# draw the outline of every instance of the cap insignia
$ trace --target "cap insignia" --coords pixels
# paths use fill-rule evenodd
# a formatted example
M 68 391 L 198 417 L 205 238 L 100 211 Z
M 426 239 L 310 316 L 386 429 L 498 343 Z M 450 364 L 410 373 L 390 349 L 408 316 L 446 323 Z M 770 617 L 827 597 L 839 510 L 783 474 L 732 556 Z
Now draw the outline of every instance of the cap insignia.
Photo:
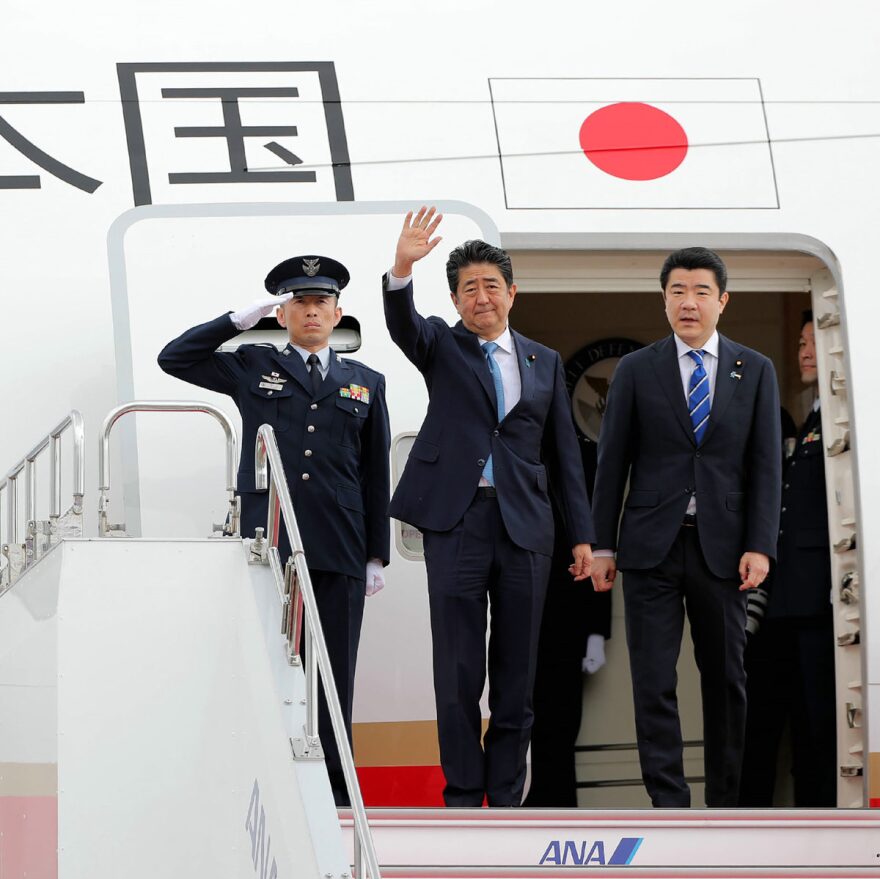
M 317 275 L 320 270 L 319 258 L 313 259 L 303 259 L 303 272 L 309 277 L 313 277 Z

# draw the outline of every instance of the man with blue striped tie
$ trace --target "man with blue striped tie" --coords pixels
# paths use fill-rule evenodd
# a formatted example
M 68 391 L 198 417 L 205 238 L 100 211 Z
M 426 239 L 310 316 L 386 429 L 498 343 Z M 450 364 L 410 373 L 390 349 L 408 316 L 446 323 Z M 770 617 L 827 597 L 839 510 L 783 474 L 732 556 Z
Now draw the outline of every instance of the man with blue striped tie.
M 446 268 L 449 291 L 460 321 L 451 327 L 440 316 L 422 317 L 414 306 L 412 275 L 414 264 L 430 252 L 441 238 L 432 236 L 442 217 L 424 207 L 404 220 L 392 270 L 383 280 L 386 323 L 393 340 L 424 377 L 429 393 L 428 409 L 391 502 L 390 515 L 422 529 L 428 578 L 440 758 L 446 781 L 443 800 L 450 806 L 518 806 L 522 798 L 533 714 L 532 699 L 540 626 L 554 543 L 554 520 L 549 493 L 553 490 L 572 550 L 574 580 L 589 580 L 593 530 L 581 459 L 559 353 L 513 331 L 507 320 L 516 295 L 510 258 L 503 250 L 483 241 L 469 241 L 451 251 Z M 490 718 L 484 737 L 479 704 L 488 670 Z M 492 614 L 487 662 L 486 633 L 488 606 Z
M 676 699 L 676 666 L 687 612 L 702 688 L 706 805 L 722 807 L 737 805 L 745 726 L 745 649 L 746 591 L 761 585 L 775 556 L 781 491 L 779 395 L 773 365 L 767 358 L 720 335 L 715 327 L 728 302 L 726 266 L 716 253 L 695 246 L 674 252 L 665 260 L 660 277 L 666 315 L 674 334 L 621 359 L 614 376 L 601 429 L 593 507 L 598 536 L 592 574 L 597 591 L 611 589 L 618 567 L 623 573 L 627 641 L 630 655 L 637 735 L 643 779 L 654 807 L 689 807 L 691 794 L 684 777 L 682 738 Z

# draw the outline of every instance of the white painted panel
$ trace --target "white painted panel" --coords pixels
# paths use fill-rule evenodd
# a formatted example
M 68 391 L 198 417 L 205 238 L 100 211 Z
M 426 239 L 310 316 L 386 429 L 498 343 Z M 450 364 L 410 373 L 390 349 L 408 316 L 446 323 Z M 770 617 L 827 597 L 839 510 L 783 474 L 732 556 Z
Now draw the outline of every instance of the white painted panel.
M 59 615 L 59 867 L 64 879 L 126 876 L 137 877 L 204 875 L 247 878 L 254 875 L 253 842 L 247 826 L 256 783 L 259 789 L 259 822 L 264 822 L 264 844 L 257 837 L 257 867 L 264 849 L 267 866 L 276 861 L 278 877 L 308 876 L 344 868 L 338 851 L 332 865 L 318 864 L 309 835 L 306 809 L 334 825 L 336 818 L 328 783 L 310 785 L 306 795 L 300 789 L 289 746 L 284 701 L 273 676 L 270 652 L 281 645 L 266 646 L 240 541 L 144 542 L 106 540 L 65 543 Z

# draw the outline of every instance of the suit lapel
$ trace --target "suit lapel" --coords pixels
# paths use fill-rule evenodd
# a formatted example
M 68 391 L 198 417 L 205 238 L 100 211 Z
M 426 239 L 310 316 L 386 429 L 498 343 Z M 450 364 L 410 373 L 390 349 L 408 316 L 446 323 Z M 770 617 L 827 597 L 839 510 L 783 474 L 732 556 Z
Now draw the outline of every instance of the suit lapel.
M 484 355 L 476 335 L 465 328 L 459 321 L 452 329 L 453 334 L 458 344 L 463 357 L 483 388 L 492 406 L 493 412 L 497 412 L 497 404 L 493 381 Z
M 289 345 L 285 349 L 272 355 L 277 364 L 282 368 L 300 384 L 307 393 L 311 396 L 311 381 L 308 370 L 300 354 Z
M 669 402 L 671 408 L 682 428 L 691 442 L 695 443 L 692 424 L 688 412 L 682 384 L 681 371 L 678 361 L 678 355 L 673 334 L 654 346 L 655 363 L 654 361 L 655 374 Z
M 703 445 L 707 442 L 712 434 L 716 425 L 721 421 L 728 406 L 741 383 L 741 378 L 736 378 L 737 374 L 741 377 L 748 364 L 738 358 L 742 353 L 742 349 L 732 343 L 725 337 L 719 334 L 719 355 L 715 380 L 715 387 L 707 429 L 703 439 Z
M 535 361 L 537 356 L 534 351 L 534 346 L 529 339 L 511 329 L 511 334 L 514 341 L 514 351 L 521 380 L 521 396 L 515 407 L 511 411 L 510 415 L 521 403 L 530 401 L 534 397 L 535 379 L 535 370 L 532 365 Z M 532 360 L 528 359 L 531 354 Z

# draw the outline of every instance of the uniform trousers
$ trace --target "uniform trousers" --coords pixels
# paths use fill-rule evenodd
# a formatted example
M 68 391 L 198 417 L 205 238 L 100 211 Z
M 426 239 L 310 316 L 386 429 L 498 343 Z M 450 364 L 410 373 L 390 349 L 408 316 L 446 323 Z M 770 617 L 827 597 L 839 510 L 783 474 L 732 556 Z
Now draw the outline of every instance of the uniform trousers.
M 623 571 L 626 631 L 630 657 L 638 746 L 644 783 L 655 807 L 689 807 L 690 793 L 683 771 L 683 745 L 676 692 L 677 678 L 676 666 L 680 651 L 685 610 L 690 624 L 696 662 L 700 672 L 704 731 L 705 798 L 707 806 L 736 807 L 746 719 L 746 684 L 743 659 L 745 645 L 746 593 L 739 591 L 740 580 L 716 577 L 707 567 L 699 542 L 697 527 L 682 526 L 665 560 L 653 569 Z
M 828 614 L 820 617 L 765 619 L 758 633 L 750 638 L 746 653 L 748 708 L 745 752 L 739 803 L 742 807 L 771 807 L 773 803 L 779 745 L 785 725 L 789 723 L 792 748 L 792 768 L 795 805 L 801 807 L 835 807 L 837 803 L 836 710 L 833 617 L 829 606 Z
M 441 763 L 446 781 L 444 799 L 448 807 L 480 807 L 486 797 L 490 806 L 517 806 L 521 804 L 532 719 L 532 697 L 541 620 L 551 557 L 518 547 L 507 535 L 497 499 L 480 489 L 460 522 L 451 531 L 424 533 L 433 647 L 434 681 Z M 480 701 L 487 673 L 486 635 L 487 609 L 491 605 L 488 660 L 490 721 L 483 738 Z
M 317 570 L 309 567 L 316 602 L 347 733 L 350 745 L 352 740 L 352 710 L 357 654 L 365 601 L 365 576 L 358 578 L 334 572 Z M 319 681 L 319 733 L 335 801 L 338 806 L 350 806 L 338 750 L 327 706 L 323 683 Z M 268 493 L 242 493 L 242 535 L 252 536 L 256 527 L 265 527 L 268 498 Z M 282 566 L 290 554 L 289 543 L 282 524 L 278 544 Z M 306 560 L 308 563 L 308 547 L 306 547 Z

